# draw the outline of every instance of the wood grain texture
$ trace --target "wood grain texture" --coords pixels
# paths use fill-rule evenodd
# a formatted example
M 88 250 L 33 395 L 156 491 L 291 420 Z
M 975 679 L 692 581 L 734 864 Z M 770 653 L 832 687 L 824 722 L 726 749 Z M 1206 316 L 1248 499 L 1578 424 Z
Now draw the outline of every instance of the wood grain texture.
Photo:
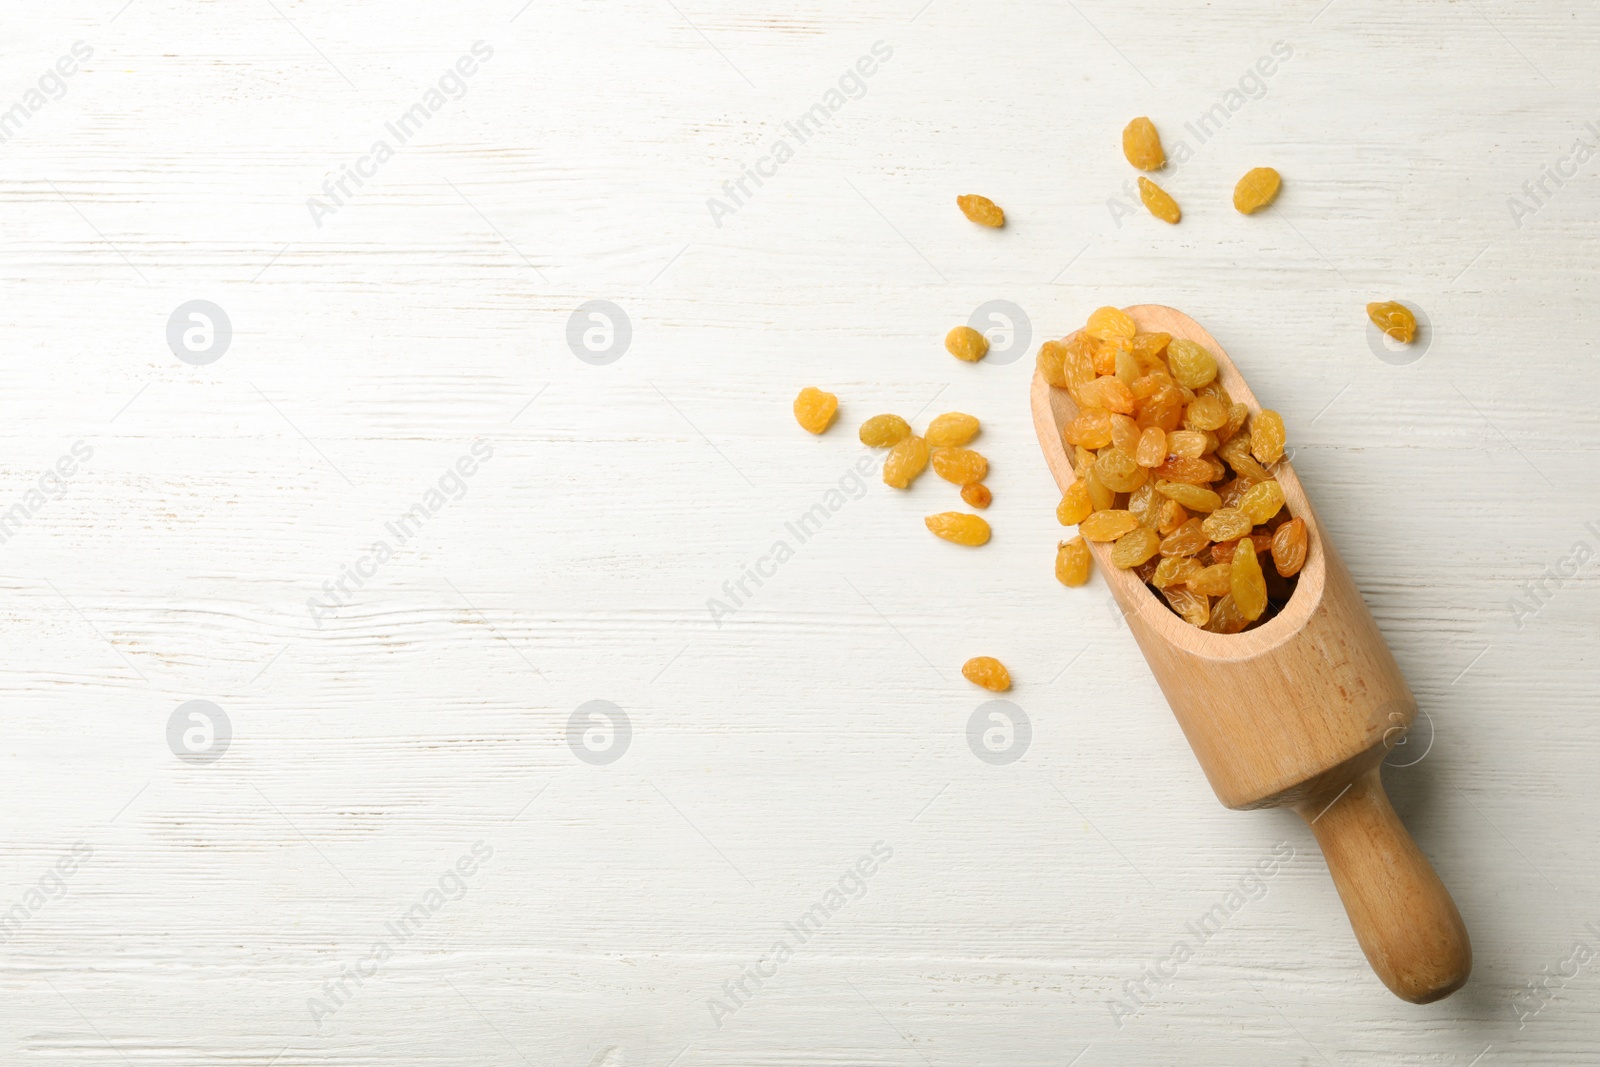
M 840 1063 L 1194 1064 L 1586 1062 L 1600 1021 L 1600 976 L 1572 950 L 1596 943 L 1594 563 L 1549 580 L 1598 523 L 1594 263 L 1600 237 L 1592 160 L 1517 221 L 1507 204 L 1600 122 L 1588 93 L 1600 15 L 1584 5 L 1310 3 L 865 6 L 806 0 L 771 14 L 728 2 L 336 5 L 118 0 L 14 7 L 0 64 L 1 114 L 81 39 L 95 52 L 1 149 L 0 515 L 81 439 L 94 454 L 1 548 L 5 913 L 43 883 L 52 893 L 0 947 L 0 1061 L 22 1064 L 563 1064 L 635 1067 Z M 1226 812 L 1215 799 L 1101 584 L 1066 591 L 1051 580 L 1055 498 L 1026 410 L 1031 358 L 958 366 L 940 339 L 992 298 L 1023 308 L 1036 345 L 1103 304 L 1166 303 L 1203 321 L 1289 428 L 1295 466 L 1435 732 L 1425 759 L 1385 773 L 1393 804 L 1455 893 L 1475 947 L 1474 981 L 1450 1000 L 1415 1009 L 1375 986 L 1303 823 L 1289 811 Z M 850 491 L 859 420 L 892 409 L 917 423 L 950 408 L 983 418 L 996 537 L 978 553 L 935 541 L 920 522 L 955 499 L 944 483 Z M 1109 209 L 1131 177 L 1116 136 L 1142 112 L 1173 142 L 1281 40 L 1294 54 L 1164 183 L 1186 213 L 1177 228 Z M 495 57 L 319 228 L 306 203 L 481 38 Z M 478 441 L 495 449 L 455 498 L 319 627 L 305 607 Z M 881 39 L 894 56 L 732 216 L 715 225 L 706 207 Z M 307 1007 L 481 839 L 494 856 L 320 1026 Z M 1033 730 L 1029 750 L 1009 767 L 976 759 L 966 729 L 982 698 L 958 672 L 977 653 L 1002 657 Z M 708 1008 L 880 839 L 895 855 L 719 1027 Z M 167 348 L 167 318 L 192 298 L 225 307 L 235 334 L 223 359 L 192 367 Z M 706 607 L 842 481 L 846 503 L 720 621 Z M 1392 366 L 1370 350 L 1362 306 L 1392 296 L 1427 312 L 1424 358 Z M 566 345 L 568 317 L 591 298 L 625 308 L 634 339 L 615 364 L 586 365 Z M 224 708 L 234 739 L 216 763 L 185 764 L 167 747 L 168 718 L 191 698 Z M 628 712 L 632 745 L 608 767 L 580 762 L 568 744 L 568 718 L 596 698 Z M 840 428 L 814 441 L 791 425 L 789 402 L 808 383 L 842 396 Z M 1274 209 L 1243 219 L 1227 203 L 1239 173 L 1269 163 L 1285 177 Z M 1231 892 L 1245 901 L 1170 977 L 1148 975 Z M 953 207 L 961 192 L 989 195 L 1008 211 L 1005 231 L 976 231 Z M 93 850 L 56 889 L 50 873 L 79 840 Z

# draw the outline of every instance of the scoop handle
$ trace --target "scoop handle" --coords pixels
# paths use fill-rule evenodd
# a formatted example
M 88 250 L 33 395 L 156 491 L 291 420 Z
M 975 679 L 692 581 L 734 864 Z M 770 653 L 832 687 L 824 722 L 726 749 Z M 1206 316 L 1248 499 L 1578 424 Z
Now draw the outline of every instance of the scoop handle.
M 1443 883 L 1404 827 L 1384 793 L 1378 765 L 1360 775 L 1340 794 L 1322 796 L 1296 805 L 1296 811 L 1308 822 L 1319 844 L 1358 941 L 1375 973 L 1394 994 L 1407 1001 L 1422 1004 L 1442 999 L 1463 986 L 1471 970 L 1471 943 L 1459 913 Z

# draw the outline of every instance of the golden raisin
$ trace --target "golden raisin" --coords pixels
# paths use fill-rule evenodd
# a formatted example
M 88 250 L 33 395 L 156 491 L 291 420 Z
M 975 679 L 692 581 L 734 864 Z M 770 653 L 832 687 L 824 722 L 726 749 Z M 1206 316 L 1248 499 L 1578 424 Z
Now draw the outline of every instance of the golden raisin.
M 992 492 L 984 485 L 979 482 L 962 486 L 960 496 L 968 505 L 982 510 L 988 508 L 992 500 Z
M 1237 507 L 1247 514 L 1254 524 L 1259 525 L 1273 518 L 1284 505 L 1284 496 L 1281 486 L 1275 479 L 1254 484 L 1244 493 Z
M 1174 500 L 1187 509 L 1200 512 L 1212 512 L 1222 505 L 1217 493 L 1200 485 L 1164 480 L 1158 480 L 1155 484 L 1156 491 Z
M 990 539 L 991 531 L 989 524 L 981 516 L 956 512 L 946 512 L 925 517 L 925 524 L 930 531 L 940 538 L 957 544 L 974 547 L 983 545 Z
M 1211 541 L 1223 541 L 1241 538 L 1250 532 L 1252 525 L 1250 517 L 1244 511 L 1234 508 L 1217 508 L 1202 522 L 1202 529 Z
M 1150 468 L 1159 466 L 1164 462 L 1167 455 L 1167 434 L 1159 427 L 1148 427 L 1143 430 L 1139 438 L 1135 451 L 1136 462 L 1142 467 Z
M 1113 446 L 1131 455 L 1135 452 L 1139 438 L 1141 434 L 1141 429 L 1131 417 L 1118 413 L 1112 413 L 1112 442 Z
M 1181 220 L 1181 212 L 1175 200 L 1155 183 L 1147 178 L 1140 176 L 1138 182 L 1141 200 L 1153 216 L 1170 224 L 1175 224 Z
M 1179 384 L 1191 389 L 1199 389 L 1215 380 L 1218 370 L 1218 365 L 1214 355 L 1201 345 L 1186 339 L 1176 339 L 1169 343 L 1166 354 L 1172 377 Z
M 1086 469 L 1084 479 L 1095 511 L 1103 511 L 1112 509 L 1115 505 L 1116 493 L 1108 487 L 1096 476 L 1094 467 L 1091 463 Z
M 1182 557 L 1195 555 L 1203 551 L 1211 541 L 1203 531 L 1203 524 L 1201 520 L 1191 518 L 1161 540 L 1159 546 L 1160 553 L 1165 557 Z
M 988 471 L 987 459 L 976 451 L 963 448 L 946 447 L 934 449 L 931 456 L 933 469 L 938 476 L 954 484 L 963 486 L 983 481 Z
M 1202 627 L 1208 631 L 1225 634 L 1238 633 L 1248 625 L 1250 620 L 1246 619 L 1240 611 L 1231 592 L 1221 597 L 1211 608 L 1210 618 Z
M 1136 567 L 1157 554 L 1161 539 L 1153 530 L 1140 526 L 1119 537 L 1114 544 L 1111 555 L 1112 564 L 1121 569 Z
M 958 207 L 969 220 L 988 227 L 997 228 L 1003 226 L 1005 219 L 1003 210 L 990 199 L 980 195 L 968 194 L 957 197 Z
M 1113 447 L 1100 455 L 1094 466 L 1095 477 L 1104 485 L 1116 492 L 1131 492 L 1141 486 L 1149 476 L 1146 469 L 1138 465 L 1132 456 L 1118 448 Z
M 968 362 L 975 362 L 983 358 L 989 347 L 988 341 L 982 334 L 968 326 L 956 326 L 948 332 L 945 341 L 946 350 L 958 359 Z
M 1250 453 L 1263 464 L 1271 464 L 1277 462 L 1283 455 L 1286 437 L 1283 419 L 1276 411 L 1264 410 L 1250 420 Z
M 1139 526 L 1138 518 L 1131 512 L 1126 510 L 1107 509 L 1096 511 L 1083 520 L 1079 526 L 1081 535 L 1090 541 L 1101 542 L 1113 541 Z
M 1097 449 L 1113 443 L 1110 413 L 1102 409 L 1093 408 L 1082 411 L 1063 428 L 1063 440 L 1070 445 L 1078 445 L 1090 449 Z
M 1177 501 L 1166 497 L 1159 507 L 1157 525 L 1158 532 L 1164 535 L 1169 534 L 1189 519 L 1188 511 Z M 1150 488 L 1155 489 L 1153 483 Z
M 1162 356 L 1172 340 L 1171 335 L 1163 332 L 1137 334 L 1134 338 L 1131 353 L 1142 365 L 1159 368 Z
M 1005 692 L 1012 686 L 1008 670 L 996 658 L 985 656 L 970 658 L 962 667 L 962 674 L 966 679 L 983 688 L 995 692 Z
M 1307 533 L 1305 521 L 1300 518 L 1293 518 L 1279 526 L 1273 535 L 1271 551 L 1275 569 L 1280 576 L 1289 577 L 1299 573 L 1304 563 L 1307 552 Z
M 1240 612 L 1247 621 L 1253 621 L 1261 616 L 1267 606 L 1267 590 L 1264 577 L 1256 553 L 1250 544 L 1242 540 L 1234 554 L 1230 576 L 1230 591 Z
M 1166 436 L 1166 447 L 1170 455 L 1187 458 L 1199 458 L 1206 454 L 1212 438 L 1205 431 L 1187 430 L 1176 430 Z
M 1416 316 L 1407 306 L 1395 301 L 1368 303 L 1366 308 L 1369 319 L 1390 338 L 1403 343 L 1410 343 L 1414 340 L 1417 328 Z
M 1084 328 L 1084 332 L 1090 336 L 1102 340 L 1116 338 L 1133 339 L 1137 328 L 1131 317 L 1116 307 L 1103 306 L 1091 313 Z
M 1184 585 L 1180 585 L 1163 589 L 1162 594 L 1174 610 L 1189 624 L 1198 627 L 1206 627 L 1211 611 L 1209 598 Z
M 1055 566 L 1056 577 L 1062 584 L 1072 587 L 1081 586 L 1087 582 L 1091 566 L 1091 553 L 1083 537 L 1079 536 L 1069 541 L 1059 542 Z
M 903 439 L 892 448 L 884 464 L 882 477 L 886 485 L 904 490 L 928 466 L 929 450 L 924 438 L 913 435 Z
M 1209 596 L 1218 596 L 1231 592 L 1231 563 L 1221 563 L 1203 567 L 1188 577 L 1186 584 L 1194 591 Z
M 1162 556 L 1151 579 L 1151 584 L 1160 589 L 1165 589 L 1170 586 L 1188 583 L 1202 569 L 1202 565 L 1192 557 L 1184 556 Z
M 863 444 L 876 448 L 891 447 L 912 434 L 911 428 L 905 420 L 896 414 L 881 414 L 870 418 L 860 426 L 859 437 Z
M 1242 434 L 1231 439 L 1219 447 L 1217 454 L 1228 463 L 1239 477 L 1259 481 L 1267 480 L 1273 477 L 1272 473 L 1258 463 L 1251 453 L 1250 434 Z
M 1065 492 L 1056 512 L 1058 520 L 1064 527 L 1076 525 L 1088 517 L 1094 510 L 1085 479 L 1080 477 L 1071 484 Z
M 1045 341 L 1041 346 L 1036 358 L 1036 369 L 1049 385 L 1058 388 L 1066 388 L 1069 384 L 1064 372 L 1064 363 L 1067 353 L 1065 346 L 1056 341 Z
M 1238 180 L 1233 195 L 1233 203 L 1237 211 L 1246 214 L 1251 214 L 1271 203 L 1278 193 L 1281 183 L 1281 178 L 1278 172 L 1270 167 L 1259 167 L 1249 171 Z
M 1213 431 L 1224 425 L 1228 417 L 1228 408 L 1216 396 L 1199 395 L 1186 407 L 1183 421 L 1185 428 L 1201 431 Z
M 1122 133 L 1122 145 L 1125 156 L 1130 164 L 1141 170 L 1154 171 L 1163 168 L 1166 159 L 1157 131 L 1149 118 L 1141 116 L 1129 122 Z
M 1158 518 L 1159 505 L 1166 499 L 1155 493 L 1153 485 L 1147 481 L 1130 493 L 1127 502 L 1127 509 L 1134 514 L 1142 526 L 1155 528 Z
M 1074 395 L 1080 405 L 1087 408 L 1100 408 L 1110 412 L 1130 414 L 1134 411 L 1134 398 L 1127 385 L 1115 377 L 1107 375 L 1074 387 Z
M 979 433 L 980 425 L 978 418 L 963 413 L 951 412 L 939 415 L 930 423 L 924 436 L 931 448 L 964 446 Z
M 1221 476 L 1224 470 L 1221 463 L 1203 456 L 1195 458 L 1169 455 L 1166 461 L 1151 472 L 1160 479 L 1191 484 L 1204 487 Z
M 822 391 L 814 387 L 806 387 L 801 390 L 793 404 L 793 412 L 797 422 L 804 429 L 813 434 L 821 434 L 828 428 L 838 408 L 838 403 L 836 395 Z

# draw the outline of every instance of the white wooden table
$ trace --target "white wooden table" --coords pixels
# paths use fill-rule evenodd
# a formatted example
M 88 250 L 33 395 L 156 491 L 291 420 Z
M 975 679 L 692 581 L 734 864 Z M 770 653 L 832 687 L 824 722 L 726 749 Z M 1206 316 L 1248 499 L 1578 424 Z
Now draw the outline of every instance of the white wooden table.
M 1596 204 L 1600 113 L 1592 83 L 1600 13 L 1589 4 L 1077 2 L 745 5 L 714 0 L 421 4 L 75 2 L 9 6 L 0 76 L 3 608 L 5 711 L 0 1063 L 26 1065 L 1066 1065 L 1600 1063 L 1594 603 L 1600 543 Z M 1168 302 L 1205 322 L 1288 425 L 1296 462 L 1434 728 L 1385 778 L 1396 805 L 1454 893 L 1475 941 L 1475 977 L 1452 999 L 1420 1009 L 1395 1000 L 1367 970 L 1309 834 L 1288 812 L 1229 813 L 1217 805 L 1100 583 L 1067 591 L 1050 576 L 1059 527 L 1025 403 L 1033 349 L 1103 303 Z M 935 477 L 893 494 L 853 438 L 863 417 L 976 413 L 992 471 L 994 541 L 974 553 L 929 538 L 920 519 L 956 500 Z M 968 744 L 968 720 L 986 697 L 958 675 L 971 654 L 1001 656 L 1032 731 L 1020 760 L 985 763 Z M 1187 212 L 1176 229 L 1126 207 L 1120 127 L 1149 114 L 1187 161 L 1161 179 Z M 941 336 L 994 299 L 1022 309 L 1030 342 L 975 366 L 945 356 Z M 1404 357 L 1371 347 L 1362 305 L 1394 296 L 1432 324 Z M 1274 210 L 1245 219 L 1227 201 L 1239 174 L 1268 163 L 1286 179 Z M 840 424 L 816 440 L 794 427 L 788 404 L 809 383 L 841 395 Z M 1002 232 L 976 229 L 952 205 L 966 191 L 994 197 L 1012 220 Z M 1234 907 L 1203 939 L 1189 930 L 1234 890 Z M 1176 971 L 1162 962 L 1182 938 L 1204 942 Z

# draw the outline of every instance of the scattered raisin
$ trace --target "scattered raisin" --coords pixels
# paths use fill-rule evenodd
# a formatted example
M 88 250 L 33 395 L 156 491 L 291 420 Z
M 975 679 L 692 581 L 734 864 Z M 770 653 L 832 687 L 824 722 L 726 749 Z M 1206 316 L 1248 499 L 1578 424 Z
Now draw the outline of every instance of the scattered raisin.
M 964 446 L 979 433 L 980 425 L 978 418 L 963 413 L 951 412 L 940 415 L 932 421 L 924 435 L 931 448 Z
M 987 543 L 992 532 L 987 521 L 977 515 L 955 512 L 945 512 L 925 517 L 925 524 L 930 531 L 940 538 L 957 544 L 976 547 Z
M 924 438 L 913 435 L 903 439 L 894 445 L 885 461 L 882 475 L 884 483 L 894 488 L 905 489 L 927 467 L 929 459 L 929 449 Z
M 1233 195 L 1233 203 L 1237 211 L 1246 214 L 1251 214 L 1271 203 L 1278 193 L 1281 183 L 1281 177 L 1275 169 L 1268 167 L 1258 167 L 1249 171 L 1238 180 Z
M 1087 582 L 1091 567 L 1091 553 L 1083 537 L 1079 536 L 1069 541 L 1059 542 L 1055 566 L 1056 577 L 1062 584 L 1073 587 L 1080 586 Z
M 806 387 L 799 392 L 793 404 L 793 412 L 797 422 L 804 429 L 813 434 L 821 434 L 828 428 L 838 408 L 837 395 L 822 391 L 814 387 Z
M 970 658 L 962 667 L 962 674 L 966 679 L 983 688 L 995 692 L 1003 692 L 1010 689 L 1011 681 L 1008 670 L 996 658 L 985 656 Z
M 859 437 L 862 443 L 870 447 L 879 448 L 891 447 L 912 434 L 912 429 L 904 419 L 895 414 L 881 414 L 870 418 L 860 426 Z
M 1129 122 L 1122 133 L 1122 147 L 1128 162 L 1139 169 L 1147 171 L 1159 170 L 1164 166 L 1166 158 L 1157 131 L 1149 118 L 1141 116 Z
M 931 455 L 933 469 L 938 476 L 954 484 L 963 486 L 981 482 L 988 472 L 988 464 L 986 458 L 976 451 L 955 447 L 935 448 Z
M 960 496 L 968 505 L 981 510 L 988 508 L 992 500 L 992 492 L 984 485 L 979 482 L 962 486 Z
M 990 199 L 980 195 L 968 194 L 957 197 L 958 207 L 969 220 L 988 227 L 997 228 L 1003 226 L 1005 219 L 1003 210 Z
M 1181 212 L 1175 200 L 1164 190 L 1151 180 L 1142 176 L 1137 179 L 1141 200 L 1153 216 L 1170 224 L 1175 224 L 1181 220 Z
M 1407 306 L 1395 301 L 1368 303 L 1366 308 L 1369 319 L 1390 338 L 1400 342 L 1409 344 L 1414 340 L 1417 328 L 1416 316 Z
M 968 326 L 956 326 L 948 332 L 945 341 L 946 350 L 958 359 L 968 362 L 975 362 L 983 358 L 988 351 L 989 345 L 987 340 L 982 334 Z

